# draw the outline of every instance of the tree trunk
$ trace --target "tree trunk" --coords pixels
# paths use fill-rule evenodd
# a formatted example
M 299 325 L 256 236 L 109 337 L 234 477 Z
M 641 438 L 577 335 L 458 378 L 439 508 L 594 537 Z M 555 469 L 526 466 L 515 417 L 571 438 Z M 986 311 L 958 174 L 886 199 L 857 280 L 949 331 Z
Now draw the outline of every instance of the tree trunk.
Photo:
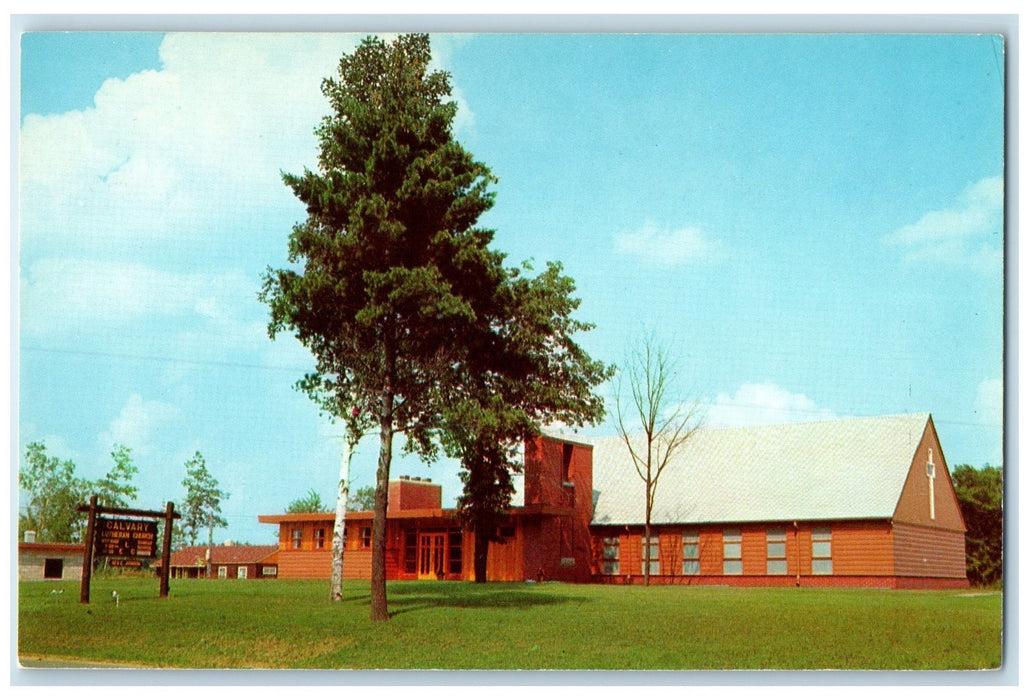
M 213 539 L 213 521 L 209 521 L 208 542 L 206 562 L 206 576 L 209 580 L 212 576 Z
M 389 619 L 385 586 L 386 580 L 386 518 L 388 502 L 388 485 L 392 451 L 393 429 L 393 406 L 394 398 L 390 389 L 383 390 L 379 429 L 380 437 L 380 452 L 376 480 L 373 526 L 372 559 L 370 600 L 371 604 L 370 615 L 372 621 L 385 621 Z
M 650 529 L 649 516 L 646 520 L 644 532 L 644 554 L 643 558 L 644 576 L 644 585 L 649 587 L 650 571 Z
M 356 446 L 356 441 L 346 435 L 344 453 L 341 462 L 332 543 L 332 568 L 330 588 L 330 599 L 334 601 L 342 600 L 343 563 L 345 542 L 344 537 L 349 489 L 349 479 L 352 459 Z
M 647 463 L 646 505 L 645 518 L 643 524 L 643 586 L 650 586 L 650 514 L 653 510 L 653 485 L 649 478 L 650 476 L 650 465 Z
M 473 555 L 475 583 L 485 583 L 487 580 L 487 567 L 489 546 L 490 542 L 489 535 L 481 524 L 477 523 L 474 528 L 474 557 Z
M 647 495 L 645 507 L 644 552 L 643 562 L 644 570 L 644 585 L 649 587 L 650 579 L 650 550 L 650 529 L 653 498 L 651 489 L 651 485 L 648 481 L 647 488 Z

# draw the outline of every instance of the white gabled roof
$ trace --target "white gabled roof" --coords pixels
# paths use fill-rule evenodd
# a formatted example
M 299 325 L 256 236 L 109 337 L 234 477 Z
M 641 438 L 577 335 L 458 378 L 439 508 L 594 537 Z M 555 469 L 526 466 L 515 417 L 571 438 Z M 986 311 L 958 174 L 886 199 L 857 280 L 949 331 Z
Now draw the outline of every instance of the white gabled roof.
M 707 523 L 892 518 L 918 445 L 929 420 L 929 413 L 906 415 L 739 428 L 701 429 L 675 454 L 658 482 L 651 523 Z M 593 444 L 593 485 L 596 501 L 593 524 L 642 524 L 645 519 L 644 485 L 620 436 L 588 440 Z

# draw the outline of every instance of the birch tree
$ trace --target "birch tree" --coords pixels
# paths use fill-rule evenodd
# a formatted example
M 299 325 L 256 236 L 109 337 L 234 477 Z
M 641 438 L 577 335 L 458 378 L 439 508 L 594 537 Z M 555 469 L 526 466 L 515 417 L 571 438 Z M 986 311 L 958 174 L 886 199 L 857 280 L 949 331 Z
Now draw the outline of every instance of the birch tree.
M 357 446 L 361 439 L 372 427 L 367 418 L 362 419 L 361 410 L 355 406 L 351 410 L 345 422 L 345 432 L 343 437 L 344 447 L 341 459 L 332 542 L 332 568 L 330 580 L 330 600 L 338 602 L 342 600 L 342 586 L 345 544 L 345 535 L 346 519 L 349 497 L 351 465 Z

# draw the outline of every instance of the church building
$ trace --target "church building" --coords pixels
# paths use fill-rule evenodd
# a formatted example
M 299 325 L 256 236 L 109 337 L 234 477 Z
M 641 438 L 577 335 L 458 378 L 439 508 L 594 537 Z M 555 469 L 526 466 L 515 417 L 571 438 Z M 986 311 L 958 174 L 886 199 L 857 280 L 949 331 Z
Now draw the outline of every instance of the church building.
M 499 532 L 504 542 L 491 544 L 487 574 L 490 581 L 552 580 L 622 584 L 640 583 L 648 565 L 651 583 L 690 585 L 831 586 L 899 588 L 967 588 L 964 540 L 965 526 L 932 418 L 922 414 L 749 427 L 699 430 L 673 457 L 657 484 L 649 539 L 644 537 L 645 489 L 621 437 L 595 438 L 548 434 L 524 444 L 524 466 L 507 520 Z M 473 580 L 473 533 L 462 529 L 455 510 L 442 508 L 442 487 L 427 480 L 402 477 L 390 484 L 387 530 L 387 578 Z M 283 578 L 330 578 L 332 513 L 261 515 L 258 521 L 279 526 L 278 577 Z M 372 512 L 347 513 L 344 577 L 370 577 Z

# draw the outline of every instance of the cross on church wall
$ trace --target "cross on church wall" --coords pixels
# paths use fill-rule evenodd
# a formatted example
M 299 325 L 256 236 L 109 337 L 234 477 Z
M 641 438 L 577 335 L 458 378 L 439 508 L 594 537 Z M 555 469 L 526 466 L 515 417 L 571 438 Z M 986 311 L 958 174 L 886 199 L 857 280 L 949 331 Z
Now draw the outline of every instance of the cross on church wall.
M 934 494 L 935 472 L 935 466 L 933 462 L 932 448 L 928 449 L 928 459 L 926 467 L 926 473 L 929 483 L 929 511 L 931 520 L 935 520 L 935 503 Z

